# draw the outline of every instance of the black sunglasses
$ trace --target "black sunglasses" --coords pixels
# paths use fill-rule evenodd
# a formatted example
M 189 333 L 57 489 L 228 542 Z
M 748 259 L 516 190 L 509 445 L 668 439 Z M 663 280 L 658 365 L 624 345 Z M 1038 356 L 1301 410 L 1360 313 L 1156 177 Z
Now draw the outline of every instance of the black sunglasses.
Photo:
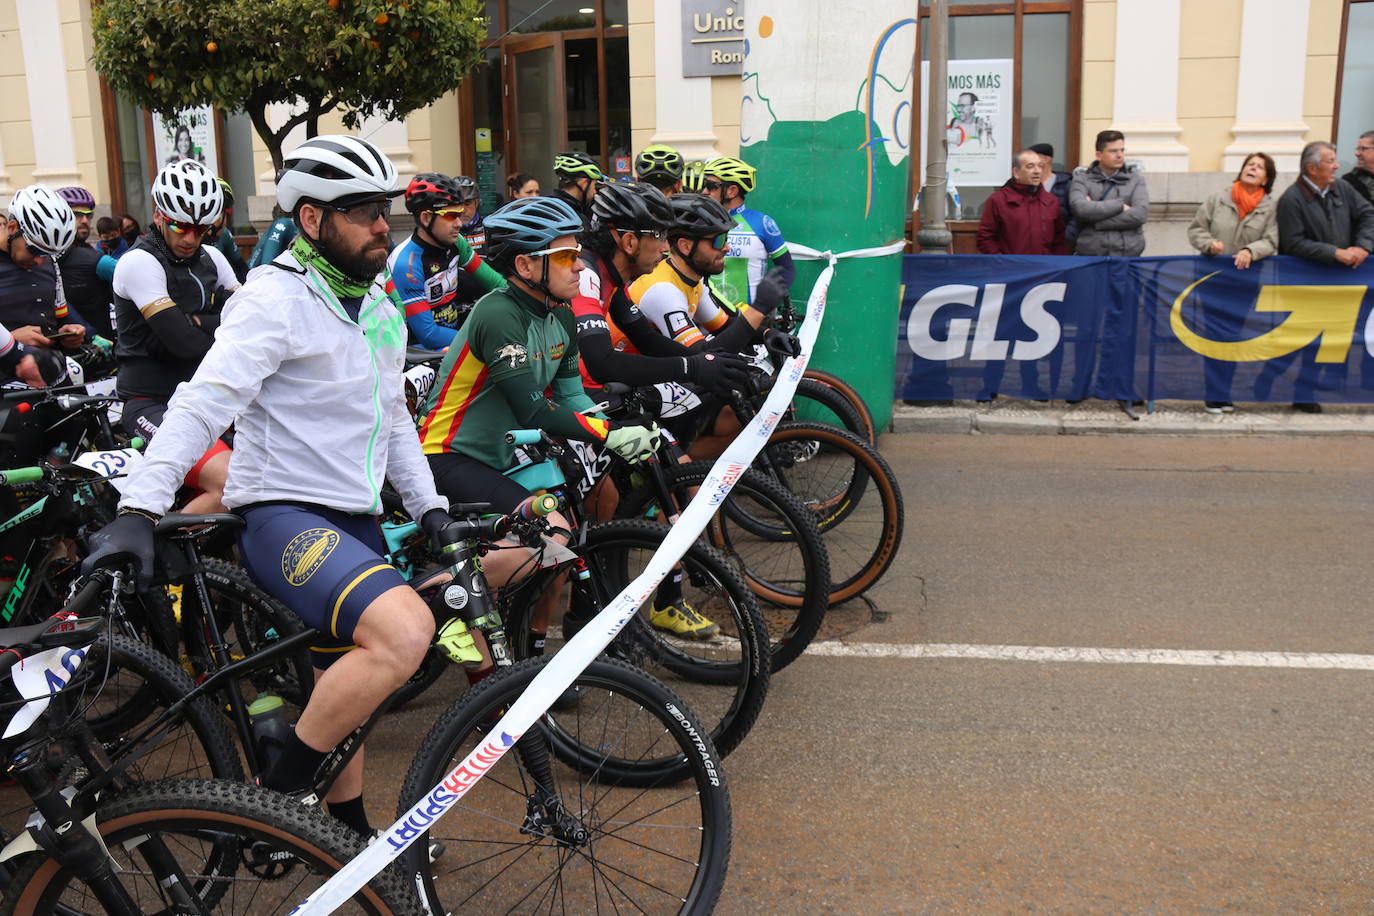
M 330 205 L 325 205 L 329 209 L 341 214 L 349 223 L 362 226 L 370 226 L 380 218 L 389 221 L 393 200 L 388 198 L 377 200 L 369 201 L 349 207 L 338 207 Z

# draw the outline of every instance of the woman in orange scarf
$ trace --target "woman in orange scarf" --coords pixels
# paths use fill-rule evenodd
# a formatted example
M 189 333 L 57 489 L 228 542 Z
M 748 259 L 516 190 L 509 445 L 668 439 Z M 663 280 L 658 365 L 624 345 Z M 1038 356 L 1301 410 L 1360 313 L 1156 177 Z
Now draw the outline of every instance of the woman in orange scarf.
M 1264 152 L 1248 155 L 1231 187 L 1213 193 L 1199 208 L 1188 230 L 1189 241 L 1202 254 L 1208 256 L 1231 255 L 1235 268 L 1247 269 L 1256 261 L 1277 253 L 1279 238 L 1276 199 L 1271 193 L 1277 172 L 1274 160 Z M 1206 395 L 1205 408 L 1209 413 L 1228 413 L 1235 410 L 1230 398 L 1231 381 L 1236 364 L 1205 360 Z

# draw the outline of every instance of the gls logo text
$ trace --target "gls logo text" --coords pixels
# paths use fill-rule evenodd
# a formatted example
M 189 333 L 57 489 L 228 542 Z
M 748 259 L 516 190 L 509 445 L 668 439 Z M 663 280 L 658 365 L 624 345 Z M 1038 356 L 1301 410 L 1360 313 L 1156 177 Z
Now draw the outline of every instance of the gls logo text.
M 924 294 L 913 307 L 908 319 L 906 333 L 910 349 L 921 358 L 940 361 L 960 358 L 966 355 L 973 360 L 1005 360 L 1010 352 L 1011 359 L 1025 361 L 1040 359 L 1050 354 L 1058 345 L 1061 335 L 1060 322 L 1045 309 L 1048 304 L 1063 301 L 1067 290 L 1067 283 L 1055 282 L 1036 285 L 1022 299 L 1019 308 L 1021 322 L 1036 335 L 1035 339 L 1011 341 L 997 339 L 998 320 L 1004 305 L 1006 284 L 990 283 L 983 287 L 955 284 L 937 287 Z M 941 340 L 932 338 L 931 325 L 936 313 L 942 308 L 955 305 L 978 309 L 974 317 L 949 318 L 947 336 Z

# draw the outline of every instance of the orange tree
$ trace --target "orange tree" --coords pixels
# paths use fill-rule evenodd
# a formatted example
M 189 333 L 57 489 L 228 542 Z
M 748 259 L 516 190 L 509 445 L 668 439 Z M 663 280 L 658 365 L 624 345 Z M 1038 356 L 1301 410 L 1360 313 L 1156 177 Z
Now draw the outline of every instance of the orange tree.
M 282 166 L 282 144 L 289 131 L 304 123 L 311 134 L 318 117 L 337 108 L 349 130 L 371 115 L 400 118 L 453 90 L 480 59 L 479 45 L 487 30 L 481 0 L 104 0 L 93 10 L 94 66 L 121 97 L 168 118 L 189 107 L 210 105 L 228 112 L 247 112 L 278 169 Z M 292 115 L 274 129 L 267 119 L 267 107 L 275 103 L 293 104 Z

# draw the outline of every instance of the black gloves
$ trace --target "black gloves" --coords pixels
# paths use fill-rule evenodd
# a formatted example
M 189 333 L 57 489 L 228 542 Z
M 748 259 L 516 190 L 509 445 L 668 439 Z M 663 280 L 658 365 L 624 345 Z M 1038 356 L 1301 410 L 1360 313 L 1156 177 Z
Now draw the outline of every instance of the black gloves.
M 445 509 L 434 508 L 425 512 L 419 522 L 419 526 L 429 537 L 435 551 L 442 555 L 450 540 L 443 535 L 444 529 L 456 521 Z
M 801 351 L 801 345 L 799 340 L 790 334 L 774 328 L 764 332 L 763 343 L 770 352 L 784 358 L 800 356 Z
M 687 381 L 722 398 L 728 398 L 733 391 L 743 389 L 749 378 L 748 368 L 749 364 L 747 360 L 736 354 L 721 352 L 710 352 L 684 357 Z
M 788 287 L 780 276 L 778 271 L 774 270 L 763 276 L 756 287 L 750 307 L 766 316 L 771 314 L 788 294 Z
M 81 574 L 86 575 L 97 569 L 117 564 L 123 561 L 131 561 L 135 566 L 137 590 L 144 591 L 150 586 L 154 568 L 154 516 L 136 511 L 124 510 L 111 522 L 90 536 L 91 553 L 82 561 Z

